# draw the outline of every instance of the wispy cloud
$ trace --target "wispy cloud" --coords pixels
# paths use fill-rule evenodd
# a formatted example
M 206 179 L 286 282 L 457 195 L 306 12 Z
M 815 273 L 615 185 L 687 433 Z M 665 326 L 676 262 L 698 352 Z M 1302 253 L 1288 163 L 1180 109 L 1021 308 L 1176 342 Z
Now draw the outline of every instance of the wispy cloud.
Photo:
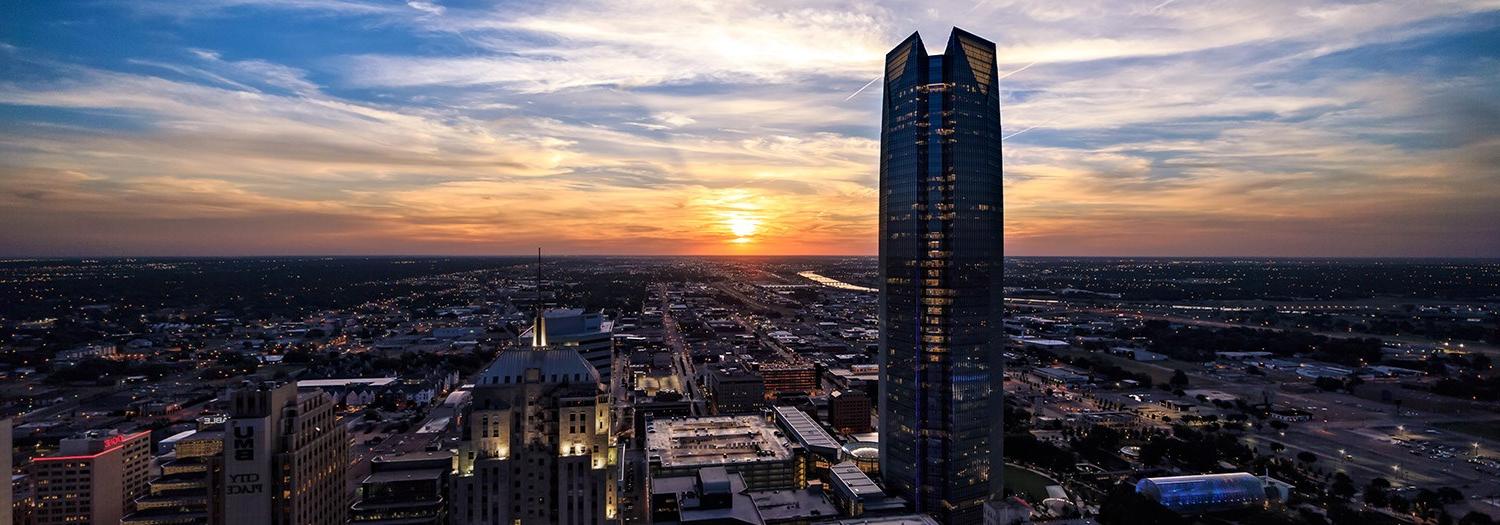
M 542 243 L 573 253 L 867 253 L 874 249 L 879 97 L 857 96 L 877 87 L 884 52 L 916 28 L 936 47 L 953 23 L 998 41 L 1004 90 L 1007 244 L 1012 253 L 1277 254 L 1500 254 L 1493 202 L 1500 197 L 1500 130 L 1494 129 L 1500 60 L 1482 36 L 1500 26 L 1500 1 L 1258 2 L 990 0 L 986 2 L 609 2 L 499 3 L 389 0 L 221 0 L 185 3 L 144 0 L 97 10 L 42 9 L 28 24 L 51 24 L 49 39 L 21 37 L 1 43 L 0 118 L 0 219 L 11 225 L 0 240 L 13 253 L 502 253 Z M 106 26 L 140 42 L 126 52 L 98 45 L 91 34 Z M 733 224 L 755 223 L 755 243 L 737 243 Z

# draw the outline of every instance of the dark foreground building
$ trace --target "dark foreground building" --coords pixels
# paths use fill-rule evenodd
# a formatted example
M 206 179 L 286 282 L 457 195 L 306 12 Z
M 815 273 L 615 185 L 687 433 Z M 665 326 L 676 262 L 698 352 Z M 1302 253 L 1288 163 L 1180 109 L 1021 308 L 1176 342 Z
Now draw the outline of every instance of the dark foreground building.
M 942 55 L 928 55 L 919 35 L 913 34 L 886 55 L 880 162 L 881 374 L 879 409 L 883 475 L 894 492 L 912 500 L 918 510 L 947 523 L 979 523 L 984 502 L 1001 491 L 1002 450 L 1001 353 L 1002 172 L 999 98 L 994 44 L 955 28 Z

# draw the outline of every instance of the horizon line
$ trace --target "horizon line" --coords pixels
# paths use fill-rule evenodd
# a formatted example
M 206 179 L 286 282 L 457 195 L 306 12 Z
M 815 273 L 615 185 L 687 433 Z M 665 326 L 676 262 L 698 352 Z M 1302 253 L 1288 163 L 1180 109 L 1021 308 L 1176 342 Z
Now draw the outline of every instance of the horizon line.
M 228 259 L 295 258 L 313 259 L 334 258 L 527 258 L 536 256 L 528 253 L 466 254 L 422 253 L 416 254 L 374 253 L 354 254 L 284 254 L 203 254 L 103 255 L 0 255 L 0 263 L 26 261 L 108 259 Z M 1418 260 L 1500 260 L 1500 255 L 1145 255 L 1141 254 L 1077 255 L 1049 255 L 1028 254 L 1024 255 L 1002 255 L 1003 259 L 1013 258 L 1028 259 L 1290 259 L 1313 260 L 1388 260 L 1395 259 Z M 572 253 L 568 254 L 549 254 L 547 258 L 771 258 L 779 257 L 820 258 L 877 258 L 878 254 L 869 253 L 861 254 L 680 254 Z

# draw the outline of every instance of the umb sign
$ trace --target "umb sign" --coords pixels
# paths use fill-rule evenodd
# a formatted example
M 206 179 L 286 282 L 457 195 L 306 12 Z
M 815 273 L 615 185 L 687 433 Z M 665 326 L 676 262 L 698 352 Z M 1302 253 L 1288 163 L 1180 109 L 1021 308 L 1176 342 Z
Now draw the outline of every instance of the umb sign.
M 249 425 L 234 425 L 232 428 L 231 439 L 231 449 L 234 461 L 254 461 L 256 454 L 257 433 L 256 429 Z
M 226 425 L 226 440 L 224 452 L 225 468 L 225 521 L 230 524 L 269 523 L 271 503 L 271 439 L 268 428 L 269 418 L 238 418 L 229 420 Z

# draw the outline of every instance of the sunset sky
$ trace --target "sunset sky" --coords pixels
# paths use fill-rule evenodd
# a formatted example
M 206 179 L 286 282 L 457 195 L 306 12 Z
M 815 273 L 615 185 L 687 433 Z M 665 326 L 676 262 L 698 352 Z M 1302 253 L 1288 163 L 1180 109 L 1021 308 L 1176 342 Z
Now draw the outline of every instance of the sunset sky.
M 558 254 L 874 254 L 876 237 L 880 72 L 884 52 L 915 30 L 939 47 L 954 24 L 997 43 L 1002 77 L 1007 255 L 1500 256 L 1500 1 L 1118 0 L 923 2 L 568 2 L 311 0 L 73 0 L 5 2 L 0 37 L 0 256 L 328 254 L 517 254 L 541 247 Z

